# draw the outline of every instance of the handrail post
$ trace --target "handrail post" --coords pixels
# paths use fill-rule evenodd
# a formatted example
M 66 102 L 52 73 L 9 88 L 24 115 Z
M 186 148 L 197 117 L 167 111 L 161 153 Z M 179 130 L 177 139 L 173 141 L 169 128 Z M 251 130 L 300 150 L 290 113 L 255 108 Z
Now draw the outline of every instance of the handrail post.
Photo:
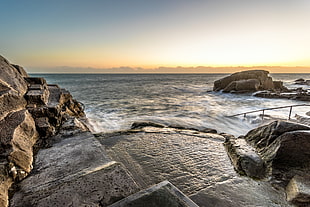
M 262 110 L 262 120 L 264 120 L 264 111 L 266 110 Z
M 290 106 L 289 117 L 289 121 L 291 117 L 291 114 L 293 106 Z

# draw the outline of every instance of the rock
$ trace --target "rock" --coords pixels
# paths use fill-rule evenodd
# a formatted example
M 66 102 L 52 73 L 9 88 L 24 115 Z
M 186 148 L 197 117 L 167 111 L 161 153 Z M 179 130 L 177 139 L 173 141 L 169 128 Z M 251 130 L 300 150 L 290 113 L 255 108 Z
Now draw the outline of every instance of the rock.
M 288 201 L 295 204 L 299 206 L 310 206 L 310 177 L 309 175 L 306 175 L 302 176 L 294 176 L 289 183 L 286 188 L 286 192 L 287 198 Z
M 244 71 L 235 73 L 227 77 L 221 79 L 214 82 L 214 86 L 213 90 L 215 91 L 219 91 L 225 89 L 225 92 L 237 91 L 245 92 L 261 90 L 272 90 L 274 89 L 274 85 L 271 77 L 268 76 L 269 72 L 264 70 L 251 70 L 247 71 Z
M 4 119 L 0 121 L 0 142 L 1 146 L 0 151 L 0 206 L 8 206 L 8 190 L 15 180 L 16 181 L 22 180 L 30 171 L 32 169 L 33 155 L 32 147 L 33 147 L 38 137 L 35 127 L 34 121 L 28 111 L 24 109 L 20 111 L 9 113 Z
M 10 64 L 6 59 L 1 56 L 0 57 L 0 81 L 1 85 L 3 85 L 9 88 L 13 91 L 19 95 L 17 96 L 22 96 L 26 93 L 27 89 L 27 83 L 17 69 Z
M 237 175 L 232 166 L 223 145 L 224 138 L 217 134 L 204 133 L 195 131 L 167 128 L 153 128 L 145 132 L 146 128 L 137 131 L 124 133 L 107 134 L 97 135 L 97 139 L 103 144 L 108 153 L 114 161 L 122 162 L 131 173 L 138 184 L 143 188 L 147 188 L 164 180 L 168 180 L 184 193 L 189 195 L 218 182 L 229 179 Z
M 260 84 L 259 80 L 255 79 L 250 79 L 246 80 L 242 80 L 236 81 L 231 82 L 228 86 L 223 89 L 223 92 L 234 92 L 232 91 L 241 92 L 251 92 L 258 91 L 260 86 Z
M 3 207 L 8 206 L 9 203 L 8 200 L 9 189 L 13 183 L 13 181 L 9 174 L 9 171 L 6 163 L 0 163 L 0 206 Z
M 219 182 L 190 196 L 190 197 L 198 206 L 203 207 L 210 207 L 208 206 L 217 207 L 254 207 L 258 206 L 263 207 L 287 207 L 291 206 L 285 201 L 285 196 L 284 192 L 272 188 L 268 182 L 260 181 L 256 181 L 252 179 L 244 177 L 238 177 L 240 178 L 231 179 L 223 182 Z
M 279 184 L 285 186 L 294 175 L 306 172 L 310 169 L 310 158 L 309 154 L 310 142 L 310 126 L 283 121 L 276 121 L 269 124 L 250 131 L 245 137 L 248 143 L 254 147 L 265 162 L 266 162 L 270 172 L 274 179 L 278 180 Z
M 14 164 L 19 171 L 24 171 L 28 174 L 32 168 L 33 155 L 32 148 L 38 138 L 38 134 L 36 130 L 34 121 L 30 114 L 27 110 L 21 110 L 21 111 L 10 113 L 4 120 L 0 121 L 1 130 L 0 135 L 1 146 L 4 146 L 1 150 L 1 157 L 7 157 L 8 161 Z
M 55 143 L 49 148 L 40 150 L 37 155 L 34 166 L 33 173 L 21 182 L 18 187 L 20 190 L 15 193 L 11 201 L 11 206 L 38 206 L 42 207 L 47 206 L 106 206 L 114 202 L 138 191 L 139 188 L 128 172 L 121 164 L 110 160 L 101 144 L 94 138 L 92 134 L 88 132 L 84 132 L 72 136 Z
M 1 85 L 1 82 L 0 84 L 0 120 L 1 120 L 7 116 L 8 114 L 12 112 L 21 110 L 25 108 L 27 103 L 25 99 L 22 97 L 16 92 L 11 89 L 11 88 Z
M 226 149 L 231 160 L 235 168 L 240 174 L 249 176 L 250 177 L 258 179 L 262 179 L 262 178 L 266 177 L 266 165 L 265 163 L 255 151 L 255 149 L 247 144 L 245 140 L 246 139 L 238 138 L 228 138 L 230 139 L 226 139 L 225 144 Z
M 310 80 L 306 80 L 302 78 L 295 80 L 295 84 L 300 85 L 310 85 Z
M 285 93 L 280 92 L 264 91 L 260 91 L 254 94 L 253 95 L 257 97 L 266 98 L 272 98 L 285 99 L 289 99 L 303 101 L 310 101 L 310 95 L 308 92 L 304 91 L 295 90 L 291 90 L 288 92 L 283 92 Z
M 141 191 L 109 206 L 110 207 L 128 207 L 132 206 L 139 207 L 146 207 L 144 206 L 153 207 L 199 207 L 191 200 L 178 189 L 166 180 L 160 183 L 147 189 Z
M 166 127 L 164 125 L 152 122 L 135 122 L 131 125 L 131 129 L 141 129 L 141 128 L 149 126 L 150 127 L 157 127 L 162 128 Z
M 284 86 L 282 81 L 273 81 L 274 89 L 277 91 L 287 91 L 288 89 Z
M 12 64 L 11 64 L 20 74 L 21 76 L 25 78 L 25 77 L 29 77 L 27 73 L 24 68 L 18 65 Z

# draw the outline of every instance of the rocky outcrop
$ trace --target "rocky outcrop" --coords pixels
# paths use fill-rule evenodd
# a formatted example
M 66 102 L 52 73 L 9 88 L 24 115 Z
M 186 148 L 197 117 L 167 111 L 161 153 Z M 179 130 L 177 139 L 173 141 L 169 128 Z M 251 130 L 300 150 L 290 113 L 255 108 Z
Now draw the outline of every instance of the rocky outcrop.
M 72 98 L 69 92 L 60 88 L 55 85 L 48 85 L 43 78 L 35 78 L 29 77 L 25 70 L 20 66 L 11 64 L 4 58 L 0 56 L 0 142 L 1 146 L 0 151 L 0 206 L 8 206 L 8 194 L 11 185 L 24 179 L 31 171 L 33 167 L 34 153 L 42 147 L 46 147 L 58 140 L 51 137 L 57 134 L 60 141 L 64 135 L 68 136 L 81 133 L 89 130 L 85 123 L 87 120 L 83 111 L 83 106 Z
M 285 99 L 289 99 L 303 101 L 310 101 L 310 95 L 308 91 L 300 89 L 293 89 L 285 92 L 277 91 L 279 92 L 267 91 L 260 91 L 258 92 L 253 94 L 254 96 L 264 98 L 270 98 Z
M 303 125 L 290 122 L 282 121 L 276 121 L 268 125 L 260 127 L 250 131 L 244 138 L 249 144 L 255 148 L 262 158 L 268 165 L 271 174 L 276 180 L 281 181 L 282 185 L 286 185 L 293 176 L 297 173 L 302 174 L 310 170 L 310 158 L 309 154 L 310 140 L 310 127 Z
M 297 85 L 310 85 L 310 80 L 306 80 L 302 78 L 295 80 L 295 82 L 293 82 Z
M 284 87 L 282 82 L 278 81 L 273 81 L 272 78 L 268 76 L 269 72 L 264 70 L 250 70 L 248 71 L 244 71 L 235 73 L 227 77 L 225 77 L 221 79 L 214 82 L 214 86 L 213 90 L 218 91 L 222 90 L 224 92 L 236 92 L 240 93 L 245 92 L 253 92 L 261 90 L 285 90 L 286 88 Z

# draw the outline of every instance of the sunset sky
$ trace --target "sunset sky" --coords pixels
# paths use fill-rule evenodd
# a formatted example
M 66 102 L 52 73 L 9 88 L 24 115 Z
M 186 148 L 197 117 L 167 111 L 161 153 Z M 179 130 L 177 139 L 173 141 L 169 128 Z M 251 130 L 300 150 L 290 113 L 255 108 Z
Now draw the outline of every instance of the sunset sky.
M 175 67 L 179 66 L 186 67 L 209 66 L 217 67 L 240 66 L 299 66 L 306 67 L 310 66 L 310 0 L 304 0 L 83 0 L 0 0 L 1 6 L 0 18 L 2 22 L 0 44 L 1 54 L 12 62 L 22 65 L 29 71 L 53 72 L 62 67 L 71 68 L 79 68 L 87 73 L 88 68 L 101 68 L 138 67 L 142 68 Z M 299 72 L 298 69 L 283 71 L 277 69 L 273 72 Z

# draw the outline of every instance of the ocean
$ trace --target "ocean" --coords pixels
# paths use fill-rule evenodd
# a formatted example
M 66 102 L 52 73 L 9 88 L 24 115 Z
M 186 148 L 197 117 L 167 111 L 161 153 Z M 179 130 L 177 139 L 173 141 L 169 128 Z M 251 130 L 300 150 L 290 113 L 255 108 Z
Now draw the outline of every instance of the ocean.
M 289 108 L 280 109 L 264 112 L 268 117 L 264 118 L 264 122 L 260 116 L 261 112 L 249 114 L 245 117 L 241 116 L 235 117 L 228 117 L 231 115 L 266 108 L 307 103 L 301 101 L 281 99 L 268 99 L 255 97 L 250 94 L 231 94 L 212 91 L 214 81 L 228 75 L 226 74 L 31 74 L 31 76 L 40 77 L 44 77 L 49 84 L 57 84 L 61 87 L 69 90 L 73 97 L 84 104 L 87 116 L 94 127 L 94 132 L 111 132 L 129 129 L 132 123 L 138 121 L 149 121 L 169 125 L 201 129 L 204 128 L 210 128 L 215 129 L 219 132 L 228 133 L 237 136 L 246 134 L 250 130 L 274 118 L 288 119 Z M 297 88 L 302 86 L 294 84 L 294 80 L 301 78 L 310 79 L 310 73 L 308 74 L 271 74 L 274 80 L 282 80 L 285 86 L 292 88 Z M 310 110 L 310 107 L 304 106 L 293 108 L 292 117 L 296 114 L 303 115 Z M 310 90 L 310 87 L 304 86 L 303 87 Z

